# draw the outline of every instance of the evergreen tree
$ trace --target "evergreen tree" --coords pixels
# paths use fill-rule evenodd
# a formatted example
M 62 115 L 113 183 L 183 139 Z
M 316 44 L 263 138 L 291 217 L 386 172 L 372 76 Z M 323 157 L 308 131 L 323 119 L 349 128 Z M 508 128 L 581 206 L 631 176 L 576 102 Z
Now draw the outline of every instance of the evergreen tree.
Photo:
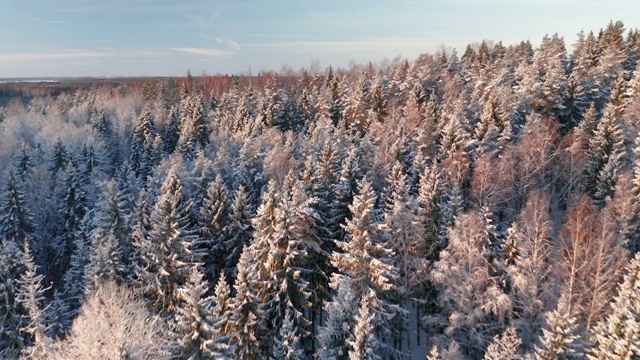
M 485 351 L 484 359 L 489 360 L 515 360 L 523 358 L 518 349 L 522 343 L 522 341 L 516 333 L 516 327 L 511 326 L 506 329 L 502 335 L 495 337 L 493 341 L 488 347 L 486 353 Z
M 10 170 L 5 184 L 3 200 L 0 204 L 0 238 L 4 238 L 16 242 L 18 246 L 22 246 L 26 239 L 34 232 L 33 216 L 29 210 L 25 199 L 24 190 L 22 182 L 16 178 L 16 175 L 13 170 Z
M 594 344 L 592 350 L 586 355 L 591 359 L 634 359 L 640 357 L 640 339 L 638 330 L 640 326 L 640 255 L 636 255 L 629 264 L 628 271 L 619 287 L 618 293 L 611 303 L 611 309 L 608 315 L 597 324 L 593 338 Z
M 151 173 L 152 169 L 152 154 L 153 144 L 156 133 L 154 120 L 150 110 L 148 109 L 144 109 L 139 116 L 131 134 L 130 147 L 130 154 L 129 161 L 134 172 L 145 182 L 147 178 Z
M 215 287 L 212 301 L 214 305 L 212 312 L 213 322 L 213 342 L 211 348 L 214 353 L 218 356 L 224 356 L 229 355 L 229 346 L 230 332 L 232 324 L 230 322 L 231 291 L 224 274 L 222 272 L 219 279 Z
M 242 184 L 236 191 L 230 211 L 229 216 L 229 220 L 227 227 L 229 236 L 226 240 L 224 246 L 226 257 L 224 260 L 225 269 L 227 276 L 231 279 L 235 279 L 236 273 L 236 266 L 239 260 L 242 249 L 250 244 L 253 235 L 252 216 L 249 200 Z
M 209 185 L 205 197 L 199 210 L 202 221 L 200 229 L 200 238 L 199 245 L 204 253 L 204 269 L 205 275 L 211 283 L 219 277 L 219 273 L 224 269 L 226 255 L 225 246 L 229 236 L 228 228 L 230 221 L 230 206 L 226 186 L 223 182 L 222 178 L 219 174 Z
M 612 196 L 615 184 L 618 174 L 624 165 L 625 157 L 625 151 L 623 129 L 618 118 L 613 114 L 612 110 L 609 106 L 596 128 L 593 136 L 589 142 L 589 148 L 586 189 L 591 194 L 595 205 L 602 207 L 607 196 Z
M 543 328 L 543 337 L 540 339 L 541 347 L 536 349 L 536 359 L 541 360 L 570 359 L 575 359 L 582 358 L 581 343 L 577 328 L 576 319 L 569 309 L 568 298 L 564 295 L 559 298 L 556 310 L 547 313 L 546 317 L 546 321 L 548 328 Z
M 49 288 L 43 288 L 42 282 L 45 276 L 38 274 L 37 266 L 34 263 L 28 243 L 25 243 L 24 252 L 24 258 L 26 270 L 22 276 L 17 281 L 17 291 L 15 300 L 23 306 L 26 311 L 22 324 L 21 331 L 29 335 L 29 339 L 22 351 L 23 356 L 34 359 L 45 358 L 51 343 L 51 339 L 45 334 L 49 331 L 43 320 L 43 315 L 47 310 L 44 306 L 45 296 L 45 292 Z
M 125 266 L 122 262 L 122 252 L 117 239 L 113 231 L 105 233 L 99 230 L 93 235 L 89 260 L 85 268 L 85 274 L 87 290 L 91 291 L 102 283 L 109 282 L 113 282 L 121 285 L 127 272 Z
M 293 320 L 293 316 L 290 311 L 290 309 L 287 309 L 282 325 L 279 330 L 277 336 L 274 340 L 271 352 L 270 359 L 277 360 L 300 360 L 305 359 L 305 357 L 300 344 L 300 339 L 298 335 L 298 328 Z
M 62 279 L 62 275 L 69 269 L 71 257 L 75 249 L 76 237 L 80 236 L 81 225 L 87 211 L 87 200 L 84 188 L 81 184 L 76 169 L 70 161 L 65 170 L 64 189 L 63 187 L 64 195 L 58 212 L 61 214 L 62 227 L 58 236 L 56 244 L 56 255 L 57 273 L 61 275 L 55 279 L 57 284 Z
M 331 301 L 325 304 L 326 321 L 323 327 L 321 327 L 318 336 L 319 346 L 315 355 L 320 359 L 325 360 L 344 360 L 348 359 L 349 346 L 347 342 L 351 340 L 353 330 L 355 326 L 356 311 L 358 307 L 359 300 L 355 291 L 352 283 L 346 281 L 341 283 Z
M 25 337 L 19 332 L 23 325 L 23 320 L 24 310 L 16 299 L 18 288 L 17 280 L 26 270 L 25 262 L 22 253 L 15 242 L 3 239 L 0 250 L 0 286 L 0 358 L 17 358 L 20 351 L 25 344 Z
M 208 287 L 203 275 L 197 267 L 193 267 L 187 281 L 178 291 L 181 300 L 176 309 L 176 333 L 180 350 L 180 358 L 192 360 L 201 360 L 215 358 L 215 354 L 212 348 L 213 342 L 213 337 L 215 333 L 213 314 L 213 298 L 206 295 Z
M 140 250 L 146 251 L 140 254 L 144 267 L 139 275 L 145 293 L 155 304 L 160 311 L 166 314 L 173 313 L 178 302 L 177 289 L 185 283 L 189 275 L 191 265 L 200 260 L 191 252 L 197 237 L 191 226 L 190 219 L 190 211 L 191 203 L 185 196 L 182 183 L 177 174 L 177 169 L 174 164 L 161 187 L 160 195 L 150 215 L 149 222 L 149 228 L 147 236 L 141 238 Z
M 230 307 L 229 323 L 230 327 L 229 332 L 230 339 L 229 342 L 233 349 L 234 354 L 236 359 L 251 360 L 259 359 L 261 341 L 260 334 L 262 330 L 260 325 L 261 313 L 259 309 L 260 299 L 256 296 L 257 275 L 251 268 L 251 263 L 255 261 L 251 256 L 250 252 L 245 248 L 242 252 L 238 265 L 238 273 L 234 287 L 236 295 L 231 302 Z

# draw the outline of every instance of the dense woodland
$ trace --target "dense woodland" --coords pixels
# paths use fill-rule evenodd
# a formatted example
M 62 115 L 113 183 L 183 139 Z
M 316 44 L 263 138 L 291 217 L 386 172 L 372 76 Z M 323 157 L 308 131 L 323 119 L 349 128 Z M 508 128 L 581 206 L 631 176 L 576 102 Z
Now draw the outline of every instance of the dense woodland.
M 640 32 L 613 21 L 599 32 L 580 33 L 577 42 L 569 45 L 558 35 L 544 37 L 536 50 L 528 40 L 509 46 L 489 41 L 468 46 L 462 55 L 453 50 L 344 69 L 306 70 L 238 76 L 212 76 L 85 83 L 3 85 L 0 114 L 0 356 L 9 359 L 440 359 L 640 359 L 640 254 L 640 129 Z

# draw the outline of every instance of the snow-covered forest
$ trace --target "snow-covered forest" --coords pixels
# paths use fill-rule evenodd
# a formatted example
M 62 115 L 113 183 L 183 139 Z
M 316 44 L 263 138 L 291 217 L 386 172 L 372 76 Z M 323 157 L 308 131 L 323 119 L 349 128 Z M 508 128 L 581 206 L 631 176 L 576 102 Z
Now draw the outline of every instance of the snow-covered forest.
M 490 41 L 469 45 L 462 54 L 452 50 L 369 65 L 238 76 L 204 76 L 119 82 L 1 85 L 0 126 L 0 358 L 15 359 L 488 359 L 640 359 L 640 228 L 640 32 L 613 21 L 600 31 L 580 33 L 574 45 L 557 35 L 544 37 L 537 49 L 528 41 L 510 45 Z

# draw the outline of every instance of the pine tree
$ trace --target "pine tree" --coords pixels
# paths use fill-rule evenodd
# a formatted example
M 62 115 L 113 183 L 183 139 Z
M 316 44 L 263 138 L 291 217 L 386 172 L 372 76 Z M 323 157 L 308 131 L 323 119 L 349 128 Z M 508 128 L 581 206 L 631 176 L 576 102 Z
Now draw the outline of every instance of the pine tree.
M 347 360 L 349 347 L 347 342 L 351 340 L 353 330 L 355 326 L 356 313 L 359 300 L 351 282 L 343 281 L 337 288 L 333 299 L 325 304 L 326 321 L 323 327 L 321 327 L 318 336 L 319 346 L 316 353 L 317 357 L 322 360 Z
M 496 336 L 493 341 L 488 347 L 486 353 L 485 351 L 484 359 L 489 360 L 517 360 L 522 358 L 522 356 L 519 352 L 519 348 L 522 343 L 522 341 L 516 333 L 516 327 L 510 326 L 500 336 Z
M 56 243 L 56 255 L 57 273 L 62 275 L 69 269 L 71 257 L 75 249 L 76 237 L 80 235 L 81 224 L 87 212 L 87 200 L 84 188 L 81 184 L 76 169 L 70 161 L 65 170 L 64 188 L 63 189 L 64 193 L 62 201 L 59 211 L 61 215 L 62 227 Z M 53 280 L 59 281 L 62 280 L 61 277 Z
M 212 301 L 214 305 L 212 312 L 213 320 L 213 342 L 211 348 L 216 355 L 219 356 L 229 355 L 229 346 L 230 332 L 232 324 L 230 322 L 231 291 L 224 274 L 222 272 L 218 281 L 215 287 Z
M 638 329 L 640 328 L 640 255 L 636 255 L 628 265 L 628 271 L 619 287 L 618 293 L 611 303 L 611 312 L 595 326 L 594 344 L 591 351 L 586 355 L 591 359 L 634 359 L 640 357 L 640 338 Z
M 129 161 L 134 172 L 145 182 L 147 178 L 151 173 L 152 169 L 152 152 L 154 139 L 156 135 L 155 124 L 150 109 L 144 109 L 141 113 L 131 134 L 130 147 L 130 154 Z
M 141 238 L 140 250 L 146 251 L 141 254 L 144 266 L 140 275 L 146 294 L 155 304 L 161 312 L 170 314 L 174 312 L 178 301 L 177 289 L 185 283 L 189 275 L 191 264 L 200 261 L 192 252 L 194 242 L 197 240 L 197 236 L 191 227 L 190 218 L 190 212 L 191 202 L 185 198 L 182 182 L 178 177 L 176 167 L 172 166 L 161 188 L 161 193 L 150 215 L 148 233 L 146 237 Z
M 25 344 L 25 339 L 20 332 L 23 322 L 22 318 L 24 310 L 16 300 L 17 288 L 17 279 L 25 272 L 26 268 L 23 255 L 14 241 L 10 241 L 5 238 L 2 242 L 0 250 L 0 354 L 0 358 L 17 358 L 20 351 Z
M 564 293 L 558 301 L 557 306 L 555 310 L 546 314 L 546 321 L 548 328 L 543 328 L 543 335 L 540 341 L 542 347 L 536 347 L 536 359 L 541 360 L 570 359 L 575 358 L 575 359 L 582 358 L 581 344 L 581 340 L 579 336 L 575 317 L 569 309 L 568 299 Z
M 13 170 L 10 170 L 6 181 L 3 198 L 0 204 L 0 238 L 9 239 L 16 242 L 18 246 L 22 246 L 26 238 L 30 236 L 34 232 L 33 216 L 27 207 L 26 201 L 24 195 L 24 191 L 23 184 L 17 179 Z
M 306 358 L 300 344 L 300 338 L 297 333 L 299 331 L 293 319 L 293 315 L 291 313 L 289 308 L 286 311 L 285 317 L 276 337 L 273 342 L 270 359 L 275 360 L 301 360 Z
M 242 252 L 238 265 L 238 274 L 234 287 L 236 295 L 231 302 L 230 306 L 229 325 L 230 325 L 229 334 L 230 338 L 229 343 L 233 348 L 234 354 L 237 359 L 250 360 L 254 360 L 259 358 L 261 340 L 260 335 L 262 330 L 260 324 L 261 314 L 259 310 L 260 299 L 256 296 L 257 274 L 251 270 L 251 263 L 255 261 L 251 256 L 250 252 L 245 248 Z
M 223 182 L 222 178 L 219 174 L 209 185 L 201 206 L 199 210 L 202 221 L 200 229 L 200 238 L 199 245 L 205 253 L 203 258 L 205 275 L 210 282 L 212 282 L 219 277 L 219 273 L 224 269 L 226 255 L 225 246 L 229 236 L 228 228 L 230 221 L 230 206 L 226 186 Z
M 213 342 L 213 336 L 215 332 L 213 314 L 213 297 L 206 296 L 207 290 L 207 285 L 203 275 L 197 267 L 193 267 L 187 281 L 178 291 L 181 300 L 176 307 L 176 333 L 180 350 L 180 358 L 192 360 L 201 360 L 214 358 L 215 354 L 212 348 Z
M 589 142 L 589 149 L 587 175 L 587 191 L 591 194 L 595 204 L 600 207 L 604 206 L 605 197 L 613 195 L 613 191 L 618 174 L 624 165 L 626 152 L 625 151 L 623 129 L 618 118 L 614 114 L 609 106 L 596 128 L 593 136 Z
M 117 243 L 121 257 L 120 261 L 124 266 L 129 267 L 131 262 L 132 251 L 133 252 L 130 238 L 132 233 L 127 205 L 128 200 L 120 190 L 116 181 L 113 179 L 107 182 L 102 196 L 96 207 L 98 209 L 97 216 L 97 227 L 96 232 L 102 232 L 103 236 L 112 235 Z
M 127 272 L 125 266 L 122 261 L 122 252 L 117 238 L 112 230 L 106 233 L 98 229 L 93 235 L 89 260 L 85 268 L 86 288 L 90 292 L 102 283 L 109 282 L 114 282 L 121 285 Z
M 45 357 L 52 341 L 46 334 L 48 329 L 43 320 L 43 314 L 48 310 L 44 307 L 45 291 L 49 289 L 43 287 L 42 283 L 44 276 L 37 273 L 37 268 L 34 263 L 28 243 L 25 243 L 24 252 L 24 258 L 26 270 L 22 276 L 17 281 L 17 286 L 16 301 L 24 307 L 27 313 L 24 317 L 24 319 L 21 331 L 29 335 L 30 340 L 22 350 L 22 354 L 28 358 L 39 359 Z
M 373 360 L 382 359 L 378 350 L 379 340 L 376 338 L 374 330 L 375 324 L 375 314 L 370 309 L 376 305 L 376 294 L 371 290 L 363 299 L 360 309 L 356 318 L 356 324 L 353 331 L 353 339 L 348 342 L 350 347 L 349 356 L 349 360 Z
M 224 260 L 225 271 L 230 280 L 235 279 L 236 270 L 236 266 L 239 260 L 242 249 L 250 243 L 253 235 L 252 214 L 248 197 L 242 184 L 236 191 L 230 211 L 229 216 L 229 220 L 227 227 L 229 236 L 226 240 L 224 246 L 226 257 Z

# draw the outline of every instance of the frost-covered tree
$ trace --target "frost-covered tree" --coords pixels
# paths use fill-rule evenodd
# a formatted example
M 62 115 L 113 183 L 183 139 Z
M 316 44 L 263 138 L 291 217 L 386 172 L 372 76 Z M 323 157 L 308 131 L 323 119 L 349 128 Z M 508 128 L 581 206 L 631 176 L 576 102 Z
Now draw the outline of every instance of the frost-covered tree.
M 70 161 L 65 168 L 63 190 L 63 196 L 61 204 L 58 204 L 62 222 L 60 232 L 56 241 L 56 259 L 58 274 L 62 275 L 67 271 L 70 265 L 70 259 L 75 247 L 75 240 L 81 228 L 82 222 L 87 211 L 87 199 L 84 188 L 81 184 L 76 169 Z
M 353 338 L 348 343 L 350 348 L 349 353 L 349 360 L 376 360 L 382 358 L 378 348 L 381 339 L 377 339 L 375 335 L 375 314 L 371 309 L 377 305 L 375 292 L 371 291 L 362 299 L 360 309 L 356 317 L 356 322 L 353 331 Z
M 550 204 L 548 196 L 544 192 L 536 191 L 530 194 L 526 205 L 508 231 L 507 239 L 503 245 L 503 249 L 506 262 L 506 270 L 510 279 L 515 308 L 521 320 L 515 320 L 524 342 L 524 348 L 529 347 L 541 327 L 546 303 L 552 299 L 552 283 L 549 279 L 551 271 L 551 262 L 552 246 L 551 241 L 553 226 L 549 213 Z
M 563 294 L 558 301 L 556 309 L 547 313 L 545 316 L 547 327 L 543 328 L 542 335 L 540 339 L 540 347 L 536 346 L 536 359 L 541 360 L 572 359 L 582 358 L 582 350 L 583 344 L 578 332 L 577 320 L 574 314 L 570 310 L 566 294 Z
M 206 295 L 208 287 L 203 275 L 197 267 L 193 267 L 186 283 L 178 290 L 180 301 L 177 306 L 175 318 L 176 326 L 175 330 L 178 344 L 180 348 L 180 358 L 191 360 L 201 360 L 214 358 L 215 354 L 213 350 L 213 337 L 215 333 L 213 313 L 213 298 Z
M 260 352 L 261 339 L 260 335 L 262 331 L 260 322 L 262 315 L 259 309 L 260 300 L 257 296 L 257 274 L 251 270 L 251 262 L 255 261 L 251 256 L 250 252 L 245 248 L 242 253 L 238 265 L 238 272 L 234 288 L 236 294 L 230 304 L 229 327 L 229 344 L 232 346 L 234 355 L 238 359 L 254 360 L 259 358 Z
M 351 282 L 344 282 L 337 290 L 331 301 L 325 303 L 325 308 L 326 320 L 324 326 L 321 327 L 318 336 L 319 346 L 316 352 L 316 356 L 320 359 L 325 360 L 344 360 L 348 359 L 348 351 L 349 349 L 347 341 L 351 339 L 358 307 L 359 300 Z
M 43 275 L 38 273 L 37 267 L 33 260 L 29 244 L 25 242 L 24 251 L 24 255 L 25 271 L 20 278 L 16 280 L 17 284 L 17 289 L 15 300 L 26 310 L 20 330 L 28 335 L 28 341 L 26 341 L 22 350 L 22 355 L 28 358 L 39 359 L 45 357 L 51 346 L 51 339 L 47 336 L 48 328 L 44 321 L 44 313 L 48 310 L 45 306 L 45 292 L 49 288 L 44 288 L 42 283 L 44 279 Z
M 229 213 L 227 228 L 227 232 L 229 236 L 226 240 L 224 246 L 224 252 L 227 256 L 224 260 L 225 273 L 231 280 L 235 279 L 236 273 L 236 266 L 239 260 L 243 248 L 249 245 L 253 236 L 253 230 L 252 221 L 253 215 L 247 193 L 242 185 L 236 191 L 234 197 Z
M 500 336 L 496 335 L 492 342 L 488 347 L 486 353 L 485 351 L 484 359 L 489 360 L 514 360 L 521 359 L 523 355 L 519 352 L 519 348 L 523 341 L 518 336 L 516 332 L 516 328 L 510 325 Z
M 4 239 L 1 244 L 0 255 L 0 285 L 0 357 L 5 358 L 17 358 L 20 351 L 25 344 L 25 337 L 21 334 L 20 330 L 23 324 L 23 317 L 24 310 L 16 300 L 16 296 L 18 288 L 17 279 L 24 273 L 26 269 L 23 255 L 18 246 L 15 242 Z
M 126 267 L 123 263 L 122 258 L 122 252 L 120 244 L 113 231 L 107 233 L 97 230 L 93 236 L 91 246 L 90 256 L 85 268 L 86 287 L 90 290 L 94 288 L 101 283 L 108 282 L 122 283 L 127 271 Z
M 220 277 L 215 287 L 212 301 L 214 305 L 212 310 L 213 324 L 213 332 L 211 348 L 214 353 L 218 356 L 229 355 L 229 335 L 232 324 L 230 322 L 231 291 L 229 285 L 226 280 L 224 273 L 221 273 Z
M 0 205 L 0 238 L 4 238 L 16 242 L 18 246 L 22 246 L 26 238 L 31 236 L 34 230 L 33 217 L 28 207 L 25 199 L 24 186 L 22 181 L 18 179 L 16 173 L 10 169 L 5 183 L 3 196 Z
M 137 298 L 131 290 L 125 287 L 119 287 L 112 283 L 104 283 L 97 287 L 91 294 L 83 306 L 66 339 L 56 342 L 48 357 L 53 360 L 76 359 L 80 360 L 103 359 L 108 360 L 127 359 L 158 360 L 171 358 L 170 345 L 167 336 L 167 324 L 150 313 L 144 302 Z
M 430 278 L 439 286 L 438 302 L 442 309 L 441 320 L 446 327 L 445 334 L 459 343 L 465 353 L 473 358 L 480 356 L 493 336 L 501 331 L 512 311 L 512 298 L 502 291 L 500 279 L 488 257 L 490 244 L 490 240 L 485 230 L 485 222 L 480 212 L 473 211 L 457 216 L 455 226 L 449 230 L 449 244 L 440 254 L 440 259 L 434 265 Z
M 197 235 L 192 228 L 190 220 L 191 201 L 185 197 L 182 182 L 178 176 L 175 166 L 170 171 L 161 187 L 160 194 L 150 215 L 148 235 L 142 240 L 141 255 L 144 267 L 138 275 L 140 277 L 142 289 L 159 310 L 165 313 L 173 313 L 179 300 L 177 289 L 185 283 L 189 275 L 192 264 L 198 261 L 192 252 Z
M 228 228 L 229 230 L 230 206 L 226 186 L 223 182 L 222 176 L 218 175 L 209 185 L 201 206 L 199 210 L 201 219 L 200 236 L 199 246 L 204 253 L 203 261 L 205 266 L 204 270 L 208 280 L 212 282 L 217 278 L 224 267 L 227 254 L 225 246 L 229 236 Z
M 640 255 L 636 255 L 631 261 L 628 266 L 624 281 L 620 284 L 618 293 L 611 303 L 611 312 L 597 324 L 592 338 L 593 346 L 591 351 L 587 354 L 590 359 L 634 359 L 640 357 L 640 338 L 638 329 L 640 328 Z
M 278 331 L 278 334 L 274 340 L 271 351 L 270 359 L 277 360 L 300 360 L 305 359 L 304 353 L 300 343 L 300 338 L 298 334 L 299 329 L 297 328 L 289 309 L 287 309 L 282 325 Z

